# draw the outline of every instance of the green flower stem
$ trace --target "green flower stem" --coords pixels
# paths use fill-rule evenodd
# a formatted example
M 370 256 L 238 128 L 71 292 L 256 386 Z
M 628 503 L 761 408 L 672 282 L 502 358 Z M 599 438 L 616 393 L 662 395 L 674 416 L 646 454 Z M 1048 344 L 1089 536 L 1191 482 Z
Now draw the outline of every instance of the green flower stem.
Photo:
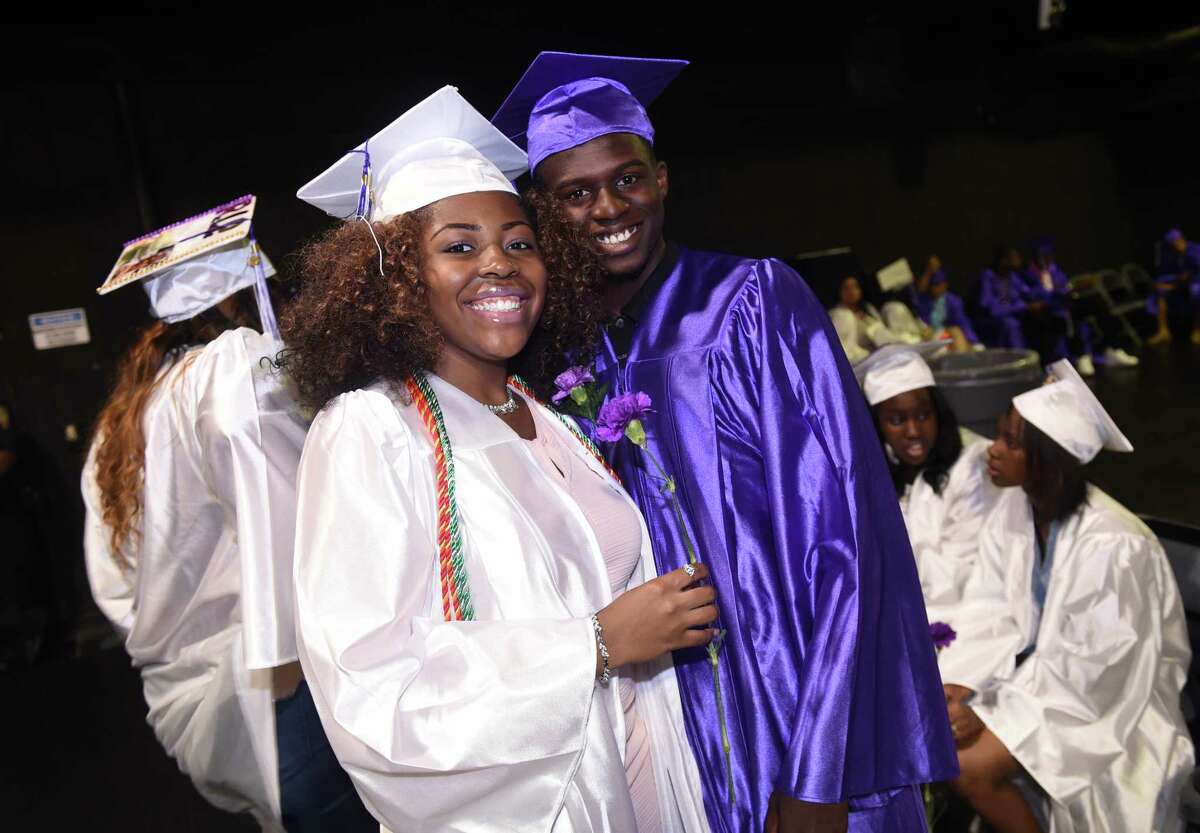
M 634 419 L 626 429 L 626 436 L 639 447 L 657 470 L 664 483 L 664 493 L 668 498 L 684 541 L 689 564 L 698 564 L 696 549 L 690 536 L 676 491 L 675 481 L 665 470 L 660 460 L 649 449 L 645 433 L 640 421 Z M 735 803 L 735 785 L 732 771 L 731 750 L 720 678 L 719 648 L 724 636 L 723 631 L 706 647 L 712 674 L 715 702 L 719 720 L 729 802 L 732 808 Z

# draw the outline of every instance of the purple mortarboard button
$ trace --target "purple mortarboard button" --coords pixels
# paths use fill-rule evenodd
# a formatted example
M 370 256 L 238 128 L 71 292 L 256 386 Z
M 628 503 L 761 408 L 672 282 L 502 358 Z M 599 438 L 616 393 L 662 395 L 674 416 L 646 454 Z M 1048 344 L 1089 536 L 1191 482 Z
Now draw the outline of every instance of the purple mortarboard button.
M 638 135 L 653 145 L 654 131 L 645 109 L 678 75 L 689 62 L 680 60 L 602 56 L 557 52 L 541 52 L 535 59 L 492 119 L 493 124 L 513 141 L 528 150 L 531 171 L 547 156 L 578 146 L 602 135 L 625 132 Z

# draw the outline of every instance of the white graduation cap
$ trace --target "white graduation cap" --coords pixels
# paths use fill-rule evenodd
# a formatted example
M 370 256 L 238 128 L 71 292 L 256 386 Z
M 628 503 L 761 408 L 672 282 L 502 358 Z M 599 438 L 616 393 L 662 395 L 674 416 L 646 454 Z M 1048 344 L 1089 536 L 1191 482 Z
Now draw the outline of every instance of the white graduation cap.
M 265 281 L 276 271 L 258 247 L 251 230 L 256 197 L 247 195 L 127 242 L 104 284 L 96 292 L 104 294 L 139 281 L 149 297 L 152 315 L 168 323 L 174 323 L 192 318 L 245 288 L 254 286 L 264 333 L 277 336 L 278 332 Z
M 517 194 L 512 182 L 528 169 L 528 156 L 475 109 L 451 86 L 445 86 L 418 104 L 297 191 L 298 197 L 335 217 L 346 219 L 361 216 L 373 221 L 384 220 L 430 204 L 444 198 L 467 193 L 497 191 Z
M 1062 359 L 1047 367 L 1049 378 L 1044 386 L 1014 397 L 1013 405 L 1025 420 L 1035 426 L 1082 463 L 1090 462 L 1102 448 L 1129 453 L 1134 448 L 1068 360 Z
M 852 368 L 870 405 L 874 406 L 902 393 L 935 386 L 935 380 L 926 358 L 946 348 L 944 342 L 934 341 L 912 345 L 900 344 L 890 344 L 880 347 Z

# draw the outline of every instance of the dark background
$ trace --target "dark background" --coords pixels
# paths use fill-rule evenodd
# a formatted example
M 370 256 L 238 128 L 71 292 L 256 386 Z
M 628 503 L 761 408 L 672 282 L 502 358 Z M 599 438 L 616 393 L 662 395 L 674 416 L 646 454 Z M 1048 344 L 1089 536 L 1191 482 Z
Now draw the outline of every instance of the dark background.
M 962 292 L 1002 240 L 1022 246 L 1034 235 L 1053 234 L 1068 273 L 1137 262 L 1149 268 L 1157 239 L 1173 225 L 1200 239 L 1200 7 L 1188 5 L 1071 0 L 1055 29 L 1037 31 L 1037 0 L 974 0 L 968 3 L 710 4 L 639 3 L 477 6 L 443 0 L 436 3 L 336 3 L 266 7 L 242 3 L 78 9 L 66 5 L 9 7 L 0 26 L 0 245 L 0 394 L 61 476 L 56 579 L 61 600 L 86 599 L 80 574 L 77 479 L 93 419 L 106 393 L 114 362 L 147 319 L 145 296 L 136 288 L 95 296 L 126 239 L 249 192 L 259 196 L 256 236 L 286 275 L 289 252 L 329 220 L 292 196 L 299 186 L 434 89 L 452 82 L 485 113 L 492 113 L 529 62 L 541 49 L 684 58 L 694 62 L 652 108 L 659 154 L 672 168 L 667 231 L 683 243 L 750 254 L 783 256 L 849 244 L 869 271 L 903 255 L 914 264 L 937 251 Z M 253 824 L 209 809 L 162 753 L 145 724 L 138 680 L 118 646 L 100 636 L 109 649 L 80 659 L 45 663 L 34 675 L 8 674 L 0 698 L 13 730 L 0 787 L 12 829 L 251 830 Z M 1145 351 L 1139 371 L 1100 372 L 1096 389 L 1139 449 L 1135 455 L 1102 455 L 1091 470 L 1098 482 L 1135 510 L 1195 521 L 1200 404 L 1200 349 L 1177 343 L 1172 350 Z M 87 308 L 93 342 L 39 353 L 31 347 L 28 314 L 74 306 Z M 68 442 L 65 426 L 75 425 L 81 439 Z
M 286 273 L 288 251 L 327 225 L 326 217 L 292 196 L 300 185 L 435 88 L 450 81 L 489 115 L 540 48 L 685 58 L 694 62 L 652 108 L 660 156 L 670 163 L 669 234 L 685 243 L 755 255 L 785 255 L 843 245 L 854 246 L 866 270 L 906 255 L 915 266 L 928 252 L 940 253 L 960 291 L 990 259 L 994 244 L 1053 233 L 1068 273 L 1138 261 L 1149 267 L 1157 238 L 1176 224 L 1200 238 L 1200 118 L 1200 13 L 1193 4 L 1070 2 L 1055 29 L 1036 29 L 1037 0 L 984 0 L 967 4 L 875 2 L 777 5 L 591 4 L 473 6 L 443 3 L 347 3 L 264 7 L 235 3 L 170 7 L 149 3 L 90 13 L 27 6 L 4 25 L 0 89 L 3 279 L 0 325 L 0 395 L 73 481 L 117 357 L 146 318 L 144 296 L 132 288 L 101 298 L 94 295 L 126 239 L 251 191 L 259 196 L 257 237 Z M 75 305 L 87 308 L 92 344 L 40 352 L 32 350 L 27 315 Z M 81 441 L 64 439 L 67 424 L 77 426 Z

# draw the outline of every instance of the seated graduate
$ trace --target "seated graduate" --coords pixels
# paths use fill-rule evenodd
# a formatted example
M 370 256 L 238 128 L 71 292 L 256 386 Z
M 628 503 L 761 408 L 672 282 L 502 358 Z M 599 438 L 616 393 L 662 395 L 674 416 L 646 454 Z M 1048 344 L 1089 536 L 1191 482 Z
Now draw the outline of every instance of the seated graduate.
M 155 322 L 142 331 L 120 365 L 113 393 L 101 413 L 81 484 L 86 508 L 84 549 L 88 576 L 97 605 L 125 638 L 125 649 L 141 672 L 149 722 L 159 741 L 210 803 L 232 812 L 250 812 L 266 831 L 329 829 L 367 832 L 377 828 L 321 733 L 297 660 L 292 611 L 292 555 L 295 524 L 295 473 L 308 423 L 270 360 L 281 350 L 265 280 L 274 271 L 248 235 L 255 198 L 245 197 L 131 243 L 101 293 L 140 281 L 149 295 Z M 264 333 L 250 328 L 253 291 Z M 199 236 L 219 242 L 216 248 L 195 245 Z M 190 239 L 194 256 L 180 257 Z
M 1026 342 L 1023 327 L 1023 320 L 1028 312 L 1038 310 L 1044 303 L 1030 298 L 1028 286 L 1021 273 L 1022 257 L 1017 249 L 1006 246 L 998 246 L 992 266 L 981 274 L 974 289 L 972 313 L 976 331 L 988 347 L 1011 348 L 1025 348 Z
M 1101 349 L 1106 367 L 1130 367 L 1139 365 L 1139 360 L 1122 349 L 1110 345 L 1103 327 L 1093 328 L 1088 319 L 1101 320 L 1109 317 L 1098 302 L 1072 298 L 1071 281 L 1056 261 L 1053 239 L 1041 236 L 1032 243 L 1030 260 L 1025 273 L 1030 298 L 1045 304 L 1026 321 L 1026 336 L 1031 346 L 1037 350 L 1046 364 L 1064 358 L 1070 358 L 1081 375 L 1090 376 L 1095 373 L 1094 356 Z
M 1180 593 L 1160 543 L 1137 517 L 1086 480 L 1084 467 L 1102 448 L 1129 452 L 1133 448 L 1066 359 L 1049 367 L 1052 383 L 1015 397 L 989 453 L 989 477 L 1005 492 L 982 529 L 979 570 L 955 626 L 959 639 L 943 652 L 940 662 L 962 773 L 954 785 L 995 831 L 1039 831 L 1046 816 L 1052 831 L 1181 831 L 1180 790 L 1193 768 L 1193 750 L 1179 705 L 1191 655 Z
M 917 565 L 929 620 L 945 622 L 954 626 L 967 585 L 977 566 L 980 528 L 1000 493 L 987 478 L 987 439 L 959 426 L 947 400 L 938 390 L 932 373 L 923 357 L 945 348 L 940 342 L 915 346 L 889 345 L 881 348 L 855 367 L 876 424 L 900 503 Z
M 1147 300 L 1147 312 L 1156 318 L 1158 325 L 1157 331 L 1147 342 L 1152 345 L 1170 342 L 1173 336 L 1170 327 L 1170 316 L 1175 314 L 1185 319 L 1192 325 L 1191 339 L 1193 344 L 1200 344 L 1200 244 L 1190 243 L 1179 229 L 1172 229 L 1164 236 L 1155 273 L 1155 284 Z
M 906 316 L 891 307 L 904 305 L 894 301 L 885 304 L 883 314 L 872 304 L 866 301 L 860 278 L 851 275 L 843 278 L 838 287 L 838 303 L 828 311 L 834 328 L 850 362 L 854 364 L 865 358 L 873 350 L 885 344 L 898 343 L 916 344 L 922 340 L 921 333 L 904 326 L 902 322 L 913 317 L 905 307 Z M 891 321 L 892 327 L 885 319 L 885 315 Z
M 925 269 L 915 282 L 916 310 L 921 319 L 932 331 L 931 338 L 937 340 L 949 339 L 949 346 L 953 352 L 966 352 L 973 349 L 982 349 L 982 342 L 976 334 L 960 297 L 949 290 L 948 277 L 937 254 L 927 258 Z
M 707 831 L 697 766 L 688 745 L 670 650 L 704 646 L 714 637 L 715 591 L 697 584 L 709 572 L 693 564 L 656 577 L 649 536 L 636 506 L 576 424 L 541 404 L 531 390 L 549 391 L 568 354 L 587 356 L 599 335 L 602 271 L 573 227 L 546 215 L 535 225 L 510 183 L 525 170 L 528 157 L 448 86 L 418 104 L 298 192 L 301 198 L 346 221 L 307 247 L 299 263 L 302 288 L 282 327 L 291 351 L 284 360 L 305 400 L 318 408 L 300 463 L 295 579 L 301 658 L 330 741 L 371 810 L 394 831 Z

